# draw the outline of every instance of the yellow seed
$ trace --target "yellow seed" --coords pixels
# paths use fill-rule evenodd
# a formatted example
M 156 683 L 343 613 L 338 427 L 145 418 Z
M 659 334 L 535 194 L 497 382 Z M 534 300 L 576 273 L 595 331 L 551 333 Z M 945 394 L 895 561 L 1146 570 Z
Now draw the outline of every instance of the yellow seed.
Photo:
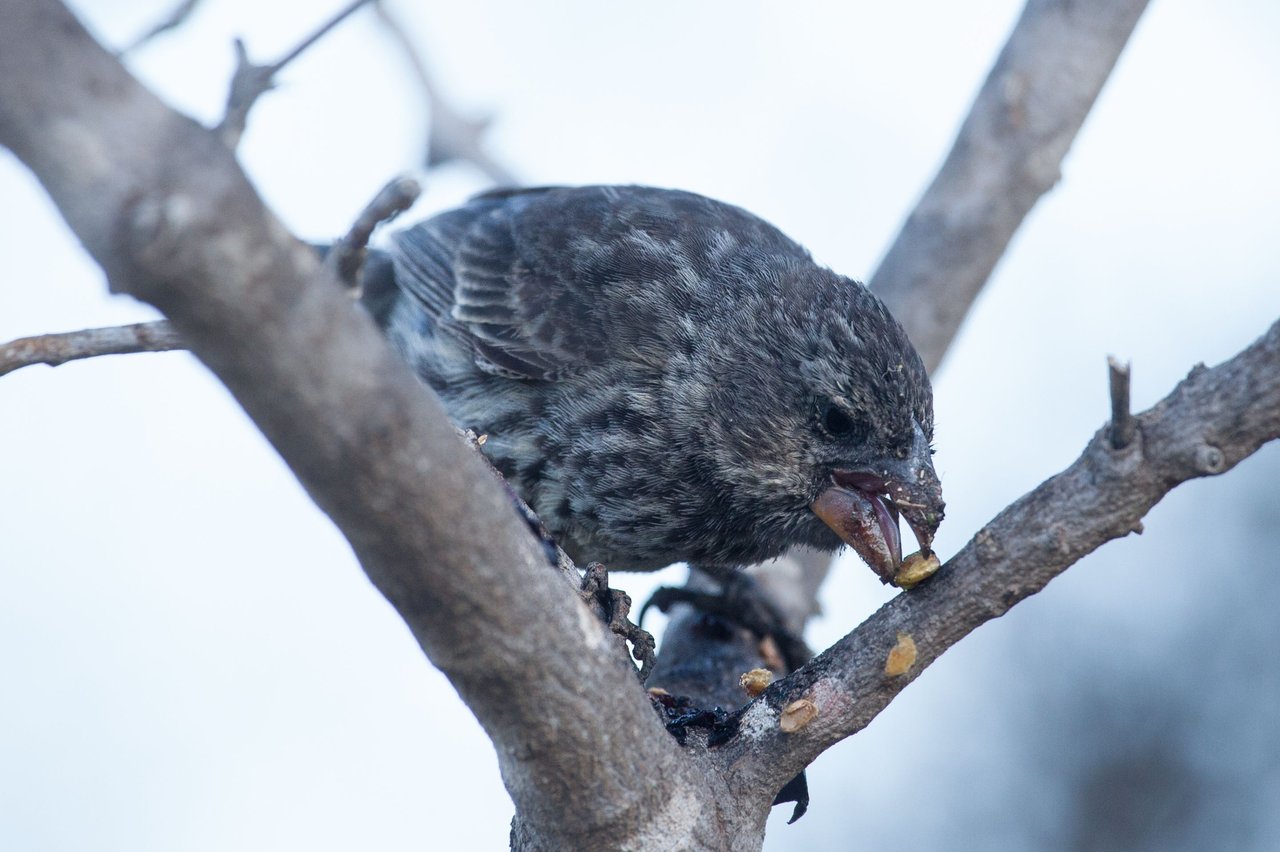
M 818 711 L 814 703 L 806 699 L 799 699 L 788 705 L 782 712 L 779 723 L 780 729 L 785 733 L 793 733 L 800 730 L 809 724 L 816 716 Z
M 917 657 L 917 648 L 911 635 L 899 632 L 895 646 L 891 649 L 886 659 L 884 670 L 885 676 L 896 677 L 905 674 L 915 662 Z
M 935 553 L 916 552 L 906 557 L 893 578 L 893 584 L 904 589 L 910 589 L 932 576 L 939 569 L 941 564 Z
M 757 668 L 740 675 L 740 685 L 752 699 L 762 693 L 773 680 L 773 673 L 766 668 Z

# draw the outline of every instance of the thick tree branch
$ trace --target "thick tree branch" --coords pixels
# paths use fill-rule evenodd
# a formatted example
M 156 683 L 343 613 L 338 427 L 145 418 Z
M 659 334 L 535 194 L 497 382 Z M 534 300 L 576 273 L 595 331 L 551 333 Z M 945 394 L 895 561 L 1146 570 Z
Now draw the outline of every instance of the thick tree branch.
M 912 211 L 869 284 L 904 326 L 931 373 L 937 368 L 963 320 L 1027 213 L 1058 181 L 1063 160 L 1147 4 L 1147 0 L 1030 0 L 978 95 L 940 171 Z
M 1108 428 L 1100 429 L 1077 461 L 1004 510 L 947 563 L 935 577 L 912 592 L 901 593 L 861 625 L 792 676 L 773 685 L 741 715 L 741 735 L 720 750 L 719 759 L 737 775 L 737 785 L 759 784 L 775 790 L 829 746 L 862 729 L 907 685 L 946 650 L 975 629 L 1041 589 L 1059 573 L 1106 542 L 1139 530 L 1143 516 L 1170 490 L 1189 479 L 1223 473 L 1280 435 L 1280 325 L 1277 321 L 1263 337 L 1232 359 L 1210 370 L 1198 365 L 1163 401 L 1135 418 L 1134 440 L 1124 449 L 1112 449 Z
M 237 146 L 250 110 L 258 98 L 273 87 L 275 74 L 361 7 L 372 2 L 382 24 L 405 55 L 425 97 L 432 125 L 424 162 L 427 168 L 456 160 L 468 161 L 498 185 L 513 186 L 520 182 L 484 149 L 481 138 L 489 122 L 465 119 L 440 92 L 421 55 L 398 20 L 377 0 L 354 0 L 277 62 L 260 66 L 250 62 L 243 42 L 236 41 L 237 67 L 230 87 L 226 112 L 217 129 L 230 148 Z M 100 356 L 183 349 L 187 348 L 167 323 L 147 323 L 35 336 L 0 344 L 0 375 L 34 364 L 53 365 Z M 370 205 L 345 238 L 335 243 L 334 263 L 340 280 L 352 287 L 358 296 L 358 271 L 372 227 L 394 218 L 413 201 L 407 198 L 407 178 L 391 183 Z M 183 24 L 199 3 L 185 1 L 143 35 L 117 54 L 122 57 L 159 35 Z M 349 242 L 355 247 L 347 251 L 344 244 Z M 362 238 L 358 232 L 368 224 Z M 381 217 L 369 223 L 371 215 Z
M 312 250 L 297 241 L 270 215 L 217 135 L 167 108 L 140 85 L 54 0 L 6 3 L 0 37 L 0 140 L 36 173 L 79 238 L 103 267 L 113 288 L 145 299 L 164 311 L 197 355 L 231 390 L 320 506 L 345 534 L 370 578 L 400 613 L 432 661 L 444 671 L 492 738 L 508 788 L 527 824 L 561 848 L 622 840 L 638 847 L 646 837 L 688 836 L 716 814 L 694 768 L 658 723 L 630 667 L 515 513 L 507 495 L 460 442 L 438 403 L 386 344 L 370 321 L 321 270 Z
M 61 333 L 53 333 L 17 339 L 0 345 L 0 376 L 21 368 L 38 364 L 57 366 L 70 361 L 104 355 L 167 351 L 186 348 L 181 336 L 167 321 L 154 321 L 121 326 L 90 329 Z

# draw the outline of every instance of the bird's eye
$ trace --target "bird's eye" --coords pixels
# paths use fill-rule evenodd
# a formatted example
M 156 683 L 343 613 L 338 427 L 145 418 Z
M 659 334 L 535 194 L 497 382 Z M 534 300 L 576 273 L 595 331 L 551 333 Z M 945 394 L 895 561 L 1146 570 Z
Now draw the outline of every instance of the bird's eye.
M 823 429 L 831 436 L 842 438 L 860 438 L 865 437 L 866 427 L 862 421 L 855 418 L 828 398 L 821 398 L 818 402 L 819 419 Z

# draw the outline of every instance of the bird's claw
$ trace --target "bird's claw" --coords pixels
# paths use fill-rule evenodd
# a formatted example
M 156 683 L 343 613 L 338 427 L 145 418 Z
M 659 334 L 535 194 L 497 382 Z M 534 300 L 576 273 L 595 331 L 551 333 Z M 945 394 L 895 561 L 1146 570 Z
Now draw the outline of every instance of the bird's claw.
M 610 588 L 607 569 L 600 562 L 592 562 L 585 569 L 579 593 L 583 600 L 601 619 L 613 633 L 632 646 L 631 654 L 640 664 L 638 676 L 642 684 L 646 681 L 654 665 L 656 644 L 653 636 L 628 618 L 632 603 L 630 596 L 624 591 Z

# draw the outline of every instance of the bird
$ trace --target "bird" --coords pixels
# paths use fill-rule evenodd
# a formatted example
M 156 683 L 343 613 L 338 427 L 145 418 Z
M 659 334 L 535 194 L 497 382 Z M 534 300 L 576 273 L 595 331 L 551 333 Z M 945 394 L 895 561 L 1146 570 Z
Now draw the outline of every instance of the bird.
M 761 218 L 732 205 L 686 191 L 639 186 L 584 186 L 495 189 L 395 234 L 389 247 L 372 253 L 364 273 L 362 301 L 395 348 L 441 400 L 455 426 L 486 436 L 482 450 L 575 563 L 600 562 L 615 571 L 653 571 L 683 561 L 719 579 L 799 545 L 831 552 L 848 543 L 884 582 L 892 582 L 903 562 L 900 516 L 927 554 L 946 507 L 932 461 L 933 397 L 926 370 L 901 325 L 868 288 L 817 263 L 805 249 Z

